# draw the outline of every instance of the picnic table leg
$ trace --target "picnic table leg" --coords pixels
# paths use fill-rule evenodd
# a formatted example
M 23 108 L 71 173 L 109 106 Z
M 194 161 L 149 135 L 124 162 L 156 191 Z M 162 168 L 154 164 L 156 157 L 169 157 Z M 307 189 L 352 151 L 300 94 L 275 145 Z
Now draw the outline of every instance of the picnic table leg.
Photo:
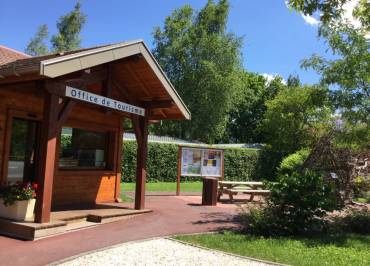
M 219 189 L 218 193 L 217 200 L 220 201 L 220 199 L 223 194 L 223 189 Z
M 249 201 L 253 201 L 254 197 L 254 193 L 251 193 Z
M 233 197 L 233 193 L 231 192 L 229 192 L 229 198 L 230 202 L 233 202 L 234 201 Z

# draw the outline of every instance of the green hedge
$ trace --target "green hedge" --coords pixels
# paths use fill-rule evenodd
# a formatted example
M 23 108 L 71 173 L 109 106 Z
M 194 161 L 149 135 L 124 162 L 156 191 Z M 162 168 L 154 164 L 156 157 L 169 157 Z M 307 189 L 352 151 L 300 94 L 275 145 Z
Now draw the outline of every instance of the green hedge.
M 160 143 L 148 143 L 148 149 L 147 172 L 147 182 L 176 182 L 177 174 L 177 167 L 178 145 L 176 144 Z M 254 180 L 261 180 L 260 169 L 260 152 L 255 149 L 229 148 L 225 150 L 225 180 L 235 180 L 239 181 Z M 137 146 L 135 141 L 125 141 L 123 145 L 122 174 L 122 181 L 127 182 L 134 182 L 136 173 L 136 152 Z M 199 180 L 199 177 L 182 177 L 182 181 Z

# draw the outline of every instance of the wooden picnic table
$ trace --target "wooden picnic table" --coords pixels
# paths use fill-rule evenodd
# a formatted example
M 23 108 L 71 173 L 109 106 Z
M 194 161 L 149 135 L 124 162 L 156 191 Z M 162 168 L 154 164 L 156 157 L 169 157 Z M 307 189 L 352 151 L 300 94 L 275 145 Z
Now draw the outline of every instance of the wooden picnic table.
M 253 201 L 255 195 L 268 195 L 272 192 L 269 190 L 265 189 L 265 186 L 263 182 L 255 181 L 219 181 L 218 184 L 219 184 L 218 193 L 218 201 L 224 193 L 229 195 L 229 197 L 230 201 L 234 201 L 233 196 L 239 194 L 237 193 L 250 194 L 250 198 L 249 201 Z

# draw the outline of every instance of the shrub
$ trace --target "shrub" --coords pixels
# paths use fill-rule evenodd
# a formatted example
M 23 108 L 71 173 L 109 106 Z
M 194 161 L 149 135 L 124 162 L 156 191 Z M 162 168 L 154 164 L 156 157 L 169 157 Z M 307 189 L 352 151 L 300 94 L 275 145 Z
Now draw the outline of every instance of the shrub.
M 356 201 L 370 202 L 370 178 L 366 178 L 362 176 L 359 176 L 355 178 L 353 183 L 354 197 L 358 200 Z
M 176 182 L 177 174 L 178 150 L 178 144 L 160 143 L 156 143 L 152 142 L 148 144 L 147 173 L 147 182 Z M 254 180 L 258 180 L 262 178 L 259 171 L 258 172 L 260 162 L 259 150 L 253 149 L 229 148 L 225 150 L 225 167 L 224 172 L 225 176 L 225 180 L 236 180 L 241 181 Z M 125 182 L 134 182 L 136 175 L 136 152 L 137 146 L 135 141 L 125 141 L 123 145 L 122 172 L 122 180 Z M 182 177 L 182 180 L 200 180 L 200 177 Z
M 270 209 L 271 207 L 281 224 L 286 225 L 287 233 L 292 234 L 298 234 L 314 230 L 319 230 L 322 225 L 323 220 L 321 218 L 325 216 L 328 211 L 332 211 L 338 208 L 336 200 L 335 194 L 333 193 L 334 189 L 331 184 L 325 183 L 322 175 L 308 170 L 301 173 L 299 172 L 294 172 L 290 175 L 280 175 L 277 183 L 270 184 L 270 188 L 272 192 L 269 201 Z
M 283 175 L 287 174 L 289 175 L 296 171 L 300 170 L 300 168 L 309 155 L 310 151 L 309 149 L 302 149 L 284 158 L 281 163 L 279 168 L 278 169 L 278 174 Z
M 343 223 L 344 229 L 346 232 L 362 234 L 370 234 L 370 211 L 366 208 L 362 209 L 352 209 L 343 219 Z
M 330 184 L 325 183 L 322 175 L 310 171 L 306 171 L 302 173 L 294 172 L 290 175 L 280 175 L 277 183 L 267 183 L 272 192 L 265 209 L 255 210 L 251 211 L 244 219 L 244 225 L 246 230 L 251 233 L 266 235 L 297 235 L 315 232 L 319 232 L 323 229 L 324 223 L 323 217 L 326 216 L 327 212 L 332 211 L 338 208 L 333 190 Z

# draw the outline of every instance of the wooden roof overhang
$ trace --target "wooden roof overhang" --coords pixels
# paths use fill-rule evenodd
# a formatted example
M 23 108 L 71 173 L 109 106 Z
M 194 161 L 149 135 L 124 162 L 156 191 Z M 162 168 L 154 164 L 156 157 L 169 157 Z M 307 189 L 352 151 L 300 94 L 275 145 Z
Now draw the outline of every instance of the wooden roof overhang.
M 182 100 L 150 51 L 142 40 L 137 41 L 127 42 L 85 49 L 69 52 L 23 59 L 4 65 L 0 66 L 0 85 L 26 81 L 43 79 L 56 81 L 62 84 L 77 84 L 75 88 L 81 88 L 81 83 L 88 91 L 144 108 L 148 111 L 148 119 L 152 121 L 159 120 L 191 119 L 191 114 Z

